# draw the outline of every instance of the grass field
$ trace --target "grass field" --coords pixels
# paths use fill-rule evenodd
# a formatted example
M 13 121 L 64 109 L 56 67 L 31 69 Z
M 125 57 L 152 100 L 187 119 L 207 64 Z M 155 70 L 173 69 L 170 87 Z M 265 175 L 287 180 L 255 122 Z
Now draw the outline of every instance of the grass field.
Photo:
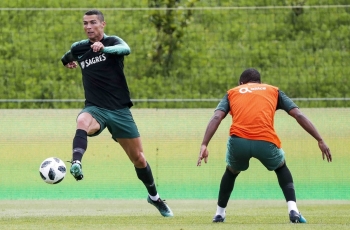
M 0 228 L 8 230 L 31 229 L 39 230 L 44 229 L 97 229 L 101 230 L 108 229 L 152 229 L 182 230 L 225 229 L 281 229 L 315 229 L 319 230 L 326 229 L 350 229 L 350 201 L 299 201 L 299 208 L 307 220 L 308 224 L 289 224 L 286 206 L 283 201 L 230 201 L 227 210 L 227 215 L 225 223 L 212 223 L 210 219 L 214 216 L 216 200 L 169 200 L 168 204 L 172 207 L 174 218 L 165 218 L 160 215 L 157 210 L 144 200 L 111 200 L 51 201 L 0 201 Z
M 87 151 L 83 160 L 85 179 L 78 183 L 69 175 L 59 185 L 48 185 L 42 182 L 38 170 L 40 163 L 47 157 L 56 156 L 64 160 L 70 160 L 72 141 L 75 131 L 75 121 L 78 110 L 0 110 L 0 125 L 3 131 L 0 137 L 0 155 L 3 163 L 0 169 L 0 199 L 96 199 L 143 199 L 146 190 L 137 178 L 133 167 L 119 145 L 112 140 L 106 129 L 99 137 L 89 138 Z M 143 139 L 144 149 L 147 159 L 151 166 L 160 194 L 166 199 L 216 199 L 220 180 L 225 168 L 225 151 L 230 119 L 226 117 L 209 146 L 210 155 L 208 164 L 196 167 L 197 158 L 202 137 L 208 122 L 213 113 L 213 109 L 175 109 L 171 110 L 143 109 L 132 109 L 133 113 Z M 281 111 L 276 114 L 276 129 L 282 141 L 282 146 L 286 154 L 287 163 L 293 174 L 299 199 L 335 200 L 343 199 L 350 200 L 350 156 L 348 152 L 350 148 L 350 126 L 349 109 L 303 109 L 304 113 L 312 120 L 329 145 L 333 154 L 334 160 L 331 164 L 323 161 L 316 141 L 297 125 L 296 121 Z M 249 170 L 238 177 L 233 195 L 233 199 L 279 199 L 283 198 L 274 173 L 268 171 L 256 160 L 252 158 Z
M 200 145 L 206 126 L 213 113 L 213 109 L 132 109 L 141 134 L 147 159 L 151 166 L 160 195 L 171 205 L 176 217 L 171 219 L 162 218 L 153 207 L 146 202 L 146 190 L 137 178 L 133 167 L 119 145 L 112 140 L 107 130 L 97 137 L 89 138 L 87 151 L 83 159 L 84 181 L 76 182 L 69 174 L 59 185 L 46 185 L 40 178 L 38 170 L 40 163 L 47 157 L 54 156 L 70 161 L 72 140 L 75 132 L 75 119 L 79 110 L 0 110 L 0 124 L 2 131 L 0 138 L 0 154 L 2 161 L 0 169 L 0 229 L 197 229 L 211 229 L 215 227 L 211 222 L 216 206 L 216 201 L 220 180 L 225 168 L 225 151 L 230 119 L 226 117 L 209 146 L 210 155 L 208 164 L 196 168 L 196 163 Z M 227 222 L 217 228 L 224 229 L 292 229 L 298 228 L 317 229 L 349 229 L 350 203 L 350 156 L 348 152 L 350 148 L 350 108 L 332 109 L 303 109 L 304 113 L 311 119 L 326 141 L 331 149 L 334 159 L 332 163 L 323 162 L 316 141 L 297 125 L 295 121 L 283 112 L 277 112 L 275 120 L 275 127 L 282 141 L 282 147 L 286 153 L 287 163 L 293 174 L 299 207 L 310 223 L 306 226 L 299 226 L 288 224 L 287 211 L 283 196 L 274 173 L 268 171 L 255 159 L 251 160 L 249 170 L 238 177 L 228 208 Z

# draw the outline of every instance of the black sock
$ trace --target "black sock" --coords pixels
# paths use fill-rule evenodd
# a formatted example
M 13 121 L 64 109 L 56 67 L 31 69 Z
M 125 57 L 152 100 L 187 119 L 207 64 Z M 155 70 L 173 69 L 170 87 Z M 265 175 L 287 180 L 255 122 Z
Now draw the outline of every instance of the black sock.
M 73 140 L 73 148 L 72 161 L 73 161 L 77 160 L 81 162 L 83 155 L 87 148 L 87 132 L 83 130 L 77 128 L 75 136 Z
M 279 184 L 282 190 L 284 195 L 287 202 L 289 201 L 293 201 L 296 202 L 296 198 L 293 180 L 291 173 L 289 169 L 286 165 L 286 163 L 283 163 L 285 164 L 281 167 L 275 170 L 275 172 L 277 176 Z
M 234 187 L 235 180 L 239 174 L 233 174 L 230 170 L 226 168 L 226 170 L 223 176 L 221 181 L 220 186 L 218 201 L 217 205 L 223 208 L 225 208 L 226 207 Z
M 150 195 L 153 196 L 157 195 L 157 190 L 155 185 L 154 180 L 151 169 L 149 164 L 147 162 L 147 166 L 144 168 L 135 168 L 138 178 L 143 182 Z

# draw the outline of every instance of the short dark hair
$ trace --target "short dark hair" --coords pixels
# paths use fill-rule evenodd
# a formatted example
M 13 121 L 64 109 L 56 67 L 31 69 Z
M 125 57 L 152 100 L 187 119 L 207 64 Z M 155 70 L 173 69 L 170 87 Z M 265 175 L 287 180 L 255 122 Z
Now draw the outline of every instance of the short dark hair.
M 92 10 L 88 10 L 90 11 L 85 12 L 85 15 L 97 15 L 98 19 L 102 22 L 104 21 L 104 16 L 102 12 L 98 10 L 94 9 Z
M 243 72 L 240 77 L 239 82 L 245 84 L 249 82 L 257 82 L 261 83 L 260 73 L 255 69 L 253 68 L 249 68 L 244 71 Z

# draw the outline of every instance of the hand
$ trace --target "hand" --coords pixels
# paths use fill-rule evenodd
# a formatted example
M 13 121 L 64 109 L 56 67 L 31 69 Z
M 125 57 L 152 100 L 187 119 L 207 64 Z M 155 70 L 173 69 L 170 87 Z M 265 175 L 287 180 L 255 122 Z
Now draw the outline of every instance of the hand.
M 204 160 L 204 162 L 207 163 L 208 159 L 209 151 L 207 150 L 207 146 L 205 145 L 201 145 L 201 147 L 198 160 L 197 162 L 197 166 L 201 166 L 201 162 L 203 158 Z
M 323 140 L 322 140 L 318 142 L 318 145 L 322 153 L 322 156 L 323 160 L 325 159 L 325 155 L 326 157 L 328 162 L 332 162 L 332 156 L 329 148 Z
M 91 47 L 93 51 L 94 52 L 98 52 L 103 50 L 104 46 L 101 42 L 96 42 L 92 44 Z
M 64 66 L 67 68 L 72 69 L 73 69 L 77 67 L 77 66 L 76 62 L 72 61 L 74 62 L 70 62 Z

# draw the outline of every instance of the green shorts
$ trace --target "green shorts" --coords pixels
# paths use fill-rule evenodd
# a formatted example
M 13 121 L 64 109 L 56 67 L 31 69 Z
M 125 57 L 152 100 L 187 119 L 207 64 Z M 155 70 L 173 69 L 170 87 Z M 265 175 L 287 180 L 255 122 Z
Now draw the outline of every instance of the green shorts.
M 140 137 L 140 135 L 129 108 L 127 108 L 112 110 L 105 109 L 94 106 L 87 106 L 78 114 L 80 114 L 85 112 L 91 114 L 97 121 L 100 125 L 100 130 L 93 134 L 88 136 L 90 137 L 99 135 L 103 130 L 107 127 L 107 128 L 111 134 L 113 139 L 116 140 L 116 138 L 135 138 Z
M 284 155 L 285 155 L 284 151 L 280 148 L 279 148 L 274 144 L 270 142 L 257 140 L 249 140 L 244 138 L 234 137 L 229 137 L 227 144 L 226 163 L 233 169 L 239 171 L 244 171 L 249 168 L 249 164 L 250 158 L 254 157 L 260 161 L 267 169 L 271 171 L 276 169 L 283 163 L 285 159 Z

